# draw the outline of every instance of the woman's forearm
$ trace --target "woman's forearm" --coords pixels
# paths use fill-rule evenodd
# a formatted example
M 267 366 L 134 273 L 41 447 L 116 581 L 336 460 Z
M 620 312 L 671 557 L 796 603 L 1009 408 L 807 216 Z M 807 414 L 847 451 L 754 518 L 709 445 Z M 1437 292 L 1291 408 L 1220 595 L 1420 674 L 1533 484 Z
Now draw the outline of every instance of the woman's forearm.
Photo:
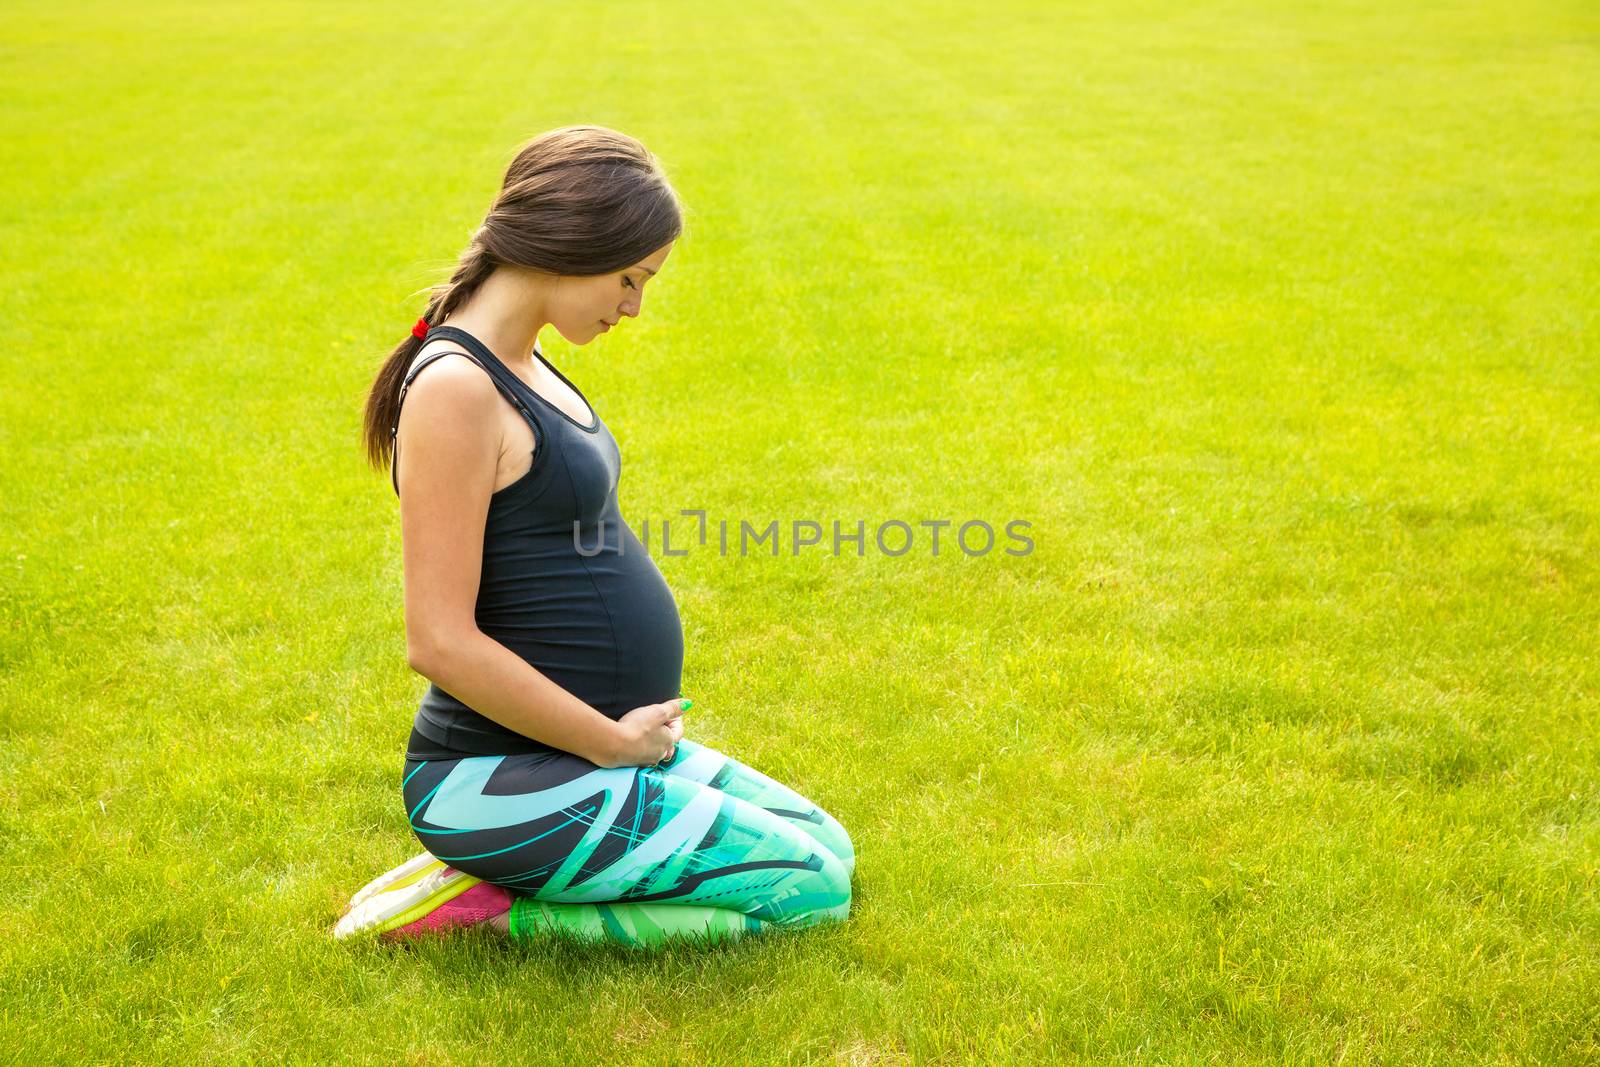
M 616 722 L 560 686 L 501 643 L 475 629 L 456 642 L 436 649 L 429 655 L 412 663 L 413 669 L 479 713 L 524 736 L 580 756 L 600 766 L 610 766 L 616 753 L 618 728 Z

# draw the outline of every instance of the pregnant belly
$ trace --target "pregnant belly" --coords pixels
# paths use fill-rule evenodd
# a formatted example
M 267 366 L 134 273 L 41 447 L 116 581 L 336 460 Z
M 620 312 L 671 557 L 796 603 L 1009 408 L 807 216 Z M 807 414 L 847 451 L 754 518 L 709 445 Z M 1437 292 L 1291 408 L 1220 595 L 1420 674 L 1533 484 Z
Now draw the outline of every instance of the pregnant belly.
M 614 710 L 601 709 L 615 718 L 637 707 L 674 698 L 680 694 L 684 648 L 680 617 L 673 595 L 658 567 L 636 541 L 620 556 L 599 557 L 594 580 L 604 596 L 616 634 L 617 680 Z
M 556 574 L 547 573 L 528 584 L 526 595 L 498 597 L 493 605 L 480 602 L 477 621 L 483 632 L 506 645 L 565 689 L 614 719 L 637 707 L 679 696 L 684 648 L 680 617 L 673 595 L 659 569 L 630 530 L 624 529 L 620 552 L 604 551 Z

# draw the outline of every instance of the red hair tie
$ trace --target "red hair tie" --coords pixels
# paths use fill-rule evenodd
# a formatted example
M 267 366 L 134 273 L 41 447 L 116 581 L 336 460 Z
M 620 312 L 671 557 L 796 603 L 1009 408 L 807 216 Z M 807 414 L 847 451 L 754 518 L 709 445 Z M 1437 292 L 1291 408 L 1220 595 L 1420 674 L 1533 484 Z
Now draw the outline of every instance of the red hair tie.
M 413 335 L 419 338 L 424 338 L 429 329 L 424 317 L 418 319 L 417 323 L 413 326 L 412 331 Z

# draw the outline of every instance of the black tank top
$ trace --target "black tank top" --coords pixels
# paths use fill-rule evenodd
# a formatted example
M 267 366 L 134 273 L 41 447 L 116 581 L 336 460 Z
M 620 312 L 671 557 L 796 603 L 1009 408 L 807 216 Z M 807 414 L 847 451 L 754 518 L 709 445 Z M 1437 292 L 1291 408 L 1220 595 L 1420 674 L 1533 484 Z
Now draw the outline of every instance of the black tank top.
M 430 328 L 426 339 L 449 338 L 466 350 L 434 353 L 411 370 L 402 386 L 400 402 L 418 373 L 436 359 L 449 354 L 466 355 L 487 372 L 499 390 L 530 424 L 536 440 L 529 472 L 490 496 L 475 617 L 480 630 L 516 653 L 556 683 L 614 720 L 638 706 L 672 699 L 680 693 L 684 640 L 675 600 L 660 571 L 619 512 L 617 489 L 621 465 L 619 447 L 590 402 L 535 346 L 534 355 L 580 397 L 594 417 L 587 427 L 532 390 L 475 337 L 455 326 Z M 482 715 L 432 683 L 417 708 L 407 758 L 444 759 L 463 756 L 556 752 L 555 748 L 518 733 Z

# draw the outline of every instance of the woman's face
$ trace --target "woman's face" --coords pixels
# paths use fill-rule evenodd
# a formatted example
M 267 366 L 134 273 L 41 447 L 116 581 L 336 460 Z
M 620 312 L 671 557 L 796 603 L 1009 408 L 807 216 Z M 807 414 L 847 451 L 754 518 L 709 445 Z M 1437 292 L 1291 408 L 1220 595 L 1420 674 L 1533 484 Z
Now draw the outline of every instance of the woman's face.
M 617 324 L 623 316 L 637 317 L 641 312 L 643 291 L 650 278 L 660 271 L 675 242 L 670 242 L 637 263 L 618 271 L 596 276 L 565 276 L 560 279 L 550 311 L 551 322 L 566 340 L 575 345 L 584 345 Z

